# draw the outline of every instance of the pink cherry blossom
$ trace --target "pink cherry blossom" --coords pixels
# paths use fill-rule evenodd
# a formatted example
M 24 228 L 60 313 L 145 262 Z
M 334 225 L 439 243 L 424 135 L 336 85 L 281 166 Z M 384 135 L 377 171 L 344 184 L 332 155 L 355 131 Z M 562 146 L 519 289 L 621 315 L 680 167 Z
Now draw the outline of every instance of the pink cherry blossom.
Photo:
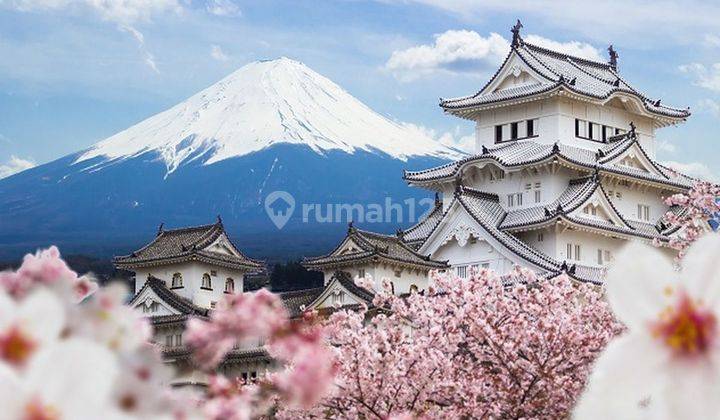
M 691 190 L 684 194 L 675 194 L 665 199 L 666 204 L 677 207 L 680 211 L 670 211 L 664 217 L 665 224 L 676 231 L 670 241 L 670 246 L 679 251 L 679 258 L 683 257 L 686 249 L 709 229 L 708 221 L 716 216 L 720 211 L 720 185 L 704 182 L 696 182 Z
M 335 391 L 310 410 L 284 409 L 278 414 L 284 418 L 340 417 L 345 418 L 555 418 L 567 417 L 584 386 L 593 361 L 606 344 L 621 329 L 595 287 L 574 283 L 564 276 L 553 279 L 537 279 L 531 271 L 518 269 L 507 276 L 500 277 L 487 269 L 472 273 L 471 278 L 463 279 L 452 276 L 435 276 L 433 289 L 405 297 L 397 297 L 383 291 L 376 291 L 375 308 L 356 312 L 343 310 L 334 313 L 326 322 L 328 339 L 337 354 L 339 371 Z

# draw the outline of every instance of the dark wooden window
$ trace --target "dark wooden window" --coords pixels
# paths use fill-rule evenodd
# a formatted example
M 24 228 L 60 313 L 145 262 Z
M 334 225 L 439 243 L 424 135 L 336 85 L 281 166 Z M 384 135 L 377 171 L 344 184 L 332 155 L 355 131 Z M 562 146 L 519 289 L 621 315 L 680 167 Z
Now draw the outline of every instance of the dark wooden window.
M 530 137 L 534 136 L 535 135 L 534 128 L 534 120 L 527 120 L 527 136 Z
M 502 137 L 502 125 L 499 125 L 495 126 L 495 139 L 496 143 L 502 142 L 503 138 Z
M 512 123 L 511 124 L 511 138 L 512 140 L 516 140 L 518 137 L 518 123 L 516 122 Z

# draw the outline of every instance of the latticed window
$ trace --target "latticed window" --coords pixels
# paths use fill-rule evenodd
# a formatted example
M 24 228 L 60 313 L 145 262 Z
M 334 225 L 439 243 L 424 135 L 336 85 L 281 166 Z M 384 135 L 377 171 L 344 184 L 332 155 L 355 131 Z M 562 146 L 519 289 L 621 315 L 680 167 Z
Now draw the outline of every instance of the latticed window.
M 207 289 L 211 289 L 212 287 L 211 282 L 211 278 L 209 274 L 208 273 L 204 273 L 202 279 L 201 287 Z
M 172 283 L 171 287 L 175 288 L 178 287 L 183 287 L 183 283 L 182 274 L 180 273 L 174 273 L 172 279 Z
M 225 292 L 230 293 L 234 293 L 235 288 L 234 281 L 232 278 L 227 278 L 225 284 Z

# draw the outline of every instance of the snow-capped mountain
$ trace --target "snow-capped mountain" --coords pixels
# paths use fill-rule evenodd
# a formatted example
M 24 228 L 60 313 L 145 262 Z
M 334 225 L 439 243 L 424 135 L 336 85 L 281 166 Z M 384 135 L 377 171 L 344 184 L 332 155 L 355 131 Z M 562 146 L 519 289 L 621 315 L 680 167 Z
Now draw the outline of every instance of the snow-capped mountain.
M 336 84 L 297 61 L 283 57 L 275 60 L 254 62 L 243 67 L 217 83 L 169 109 L 145 120 L 97 144 L 78 158 L 77 163 L 97 157 L 113 160 L 134 157 L 149 151 L 156 151 L 171 173 L 183 163 L 200 159 L 205 165 L 259 151 L 278 143 L 303 144 L 320 154 L 332 149 L 352 153 L 358 150 L 381 152 L 404 161 L 411 156 L 453 157 L 456 153 L 408 125 L 396 123 L 376 113 Z
M 348 220 L 334 219 L 332 223 L 316 223 L 314 216 L 303 222 L 302 204 L 384 204 L 389 197 L 394 203 L 424 196 L 425 192 L 407 187 L 402 180 L 402 169 L 417 170 L 458 156 L 458 152 L 431 139 L 412 126 L 392 121 L 371 110 L 337 85 L 298 62 L 283 57 L 277 60 L 250 63 L 217 83 L 164 112 L 151 117 L 83 151 L 0 180 L 0 261 L 40 247 L 58 243 L 68 252 L 107 255 L 129 251 L 151 238 L 160 221 L 169 227 L 209 223 L 219 214 L 239 244 L 255 257 L 309 255 L 325 251 L 337 241 Z M 278 190 L 287 191 L 295 197 L 297 210 L 282 231 L 277 230 L 265 213 L 263 200 L 268 193 Z M 391 231 L 414 220 L 403 218 L 380 225 L 368 225 L 372 230 Z

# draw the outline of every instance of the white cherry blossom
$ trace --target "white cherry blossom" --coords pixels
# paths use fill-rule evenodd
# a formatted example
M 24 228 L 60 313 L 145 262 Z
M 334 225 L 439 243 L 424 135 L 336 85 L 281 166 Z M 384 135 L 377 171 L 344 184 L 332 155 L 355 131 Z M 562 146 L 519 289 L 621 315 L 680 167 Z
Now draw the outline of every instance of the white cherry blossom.
M 627 331 L 610 343 L 596 364 L 586 392 L 575 410 L 575 419 L 720 419 L 720 346 L 718 334 L 718 317 L 720 313 L 720 272 L 716 261 L 720 253 L 720 235 L 708 234 L 691 247 L 683 260 L 680 272 L 673 267 L 671 257 L 661 250 L 638 244 L 629 244 L 617 258 L 607 277 L 607 296 L 615 315 L 627 326 Z
M 0 416 L 4 419 L 36 419 L 49 420 L 72 419 L 112 419 L 121 418 L 110 402 L 111 389 L 119 371 L 114 355 L 106 348 L 90 341 L 78 339 L 69 339 L 43 348 L 29 361 L 25 370 L 21 375 L 4 364 L 0 364 L 0 404 L 2 408 Z

